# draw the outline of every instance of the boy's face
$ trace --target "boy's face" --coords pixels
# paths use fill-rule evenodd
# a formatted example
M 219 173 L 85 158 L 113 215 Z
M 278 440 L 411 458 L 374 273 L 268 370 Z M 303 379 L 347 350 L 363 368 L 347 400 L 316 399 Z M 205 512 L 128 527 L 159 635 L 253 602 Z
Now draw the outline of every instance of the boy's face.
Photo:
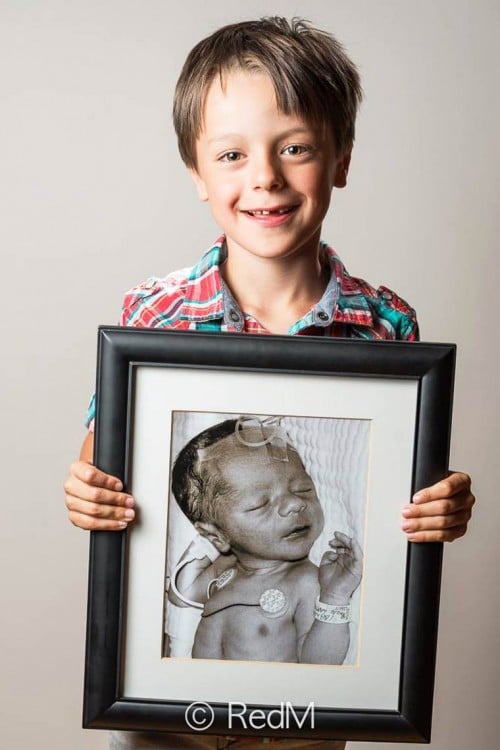
M 225 460 L 218 461 L 218 471 L 230 488 L 228 496 L 222 500 L 218 510 L 218 527 L 221 537 L 242 562 L 288 560 L 297 560 L 306 557 L 323 527 L 324 517 L 312 480 L 306 472 L 298 455 L 294 450 L 288 450 L 289 461 L 263 460 L 262 454 L 266 449 L 247 449 L 230 454 Z
M 339 158 L 335 152 L 332 134 L 328 130 L 308 122 L 297 116 L 284 114 L 278 110 L 272 82 L 267 74 L 236 69 L 224 76 L 224 87 L 217 76 L 211 84 L 205 100 L 203 129 L 197 142 L 197 169 L 191 171 L 201 200 L 209 202 L 215 220 L 226 234 L 229 253 L 247 253 L 264 258 L 287 258 L 295 254 L 317 252 L 319 244 L 321 225 L 329 207 L 332 188 L 345 186 L 350 154 Z

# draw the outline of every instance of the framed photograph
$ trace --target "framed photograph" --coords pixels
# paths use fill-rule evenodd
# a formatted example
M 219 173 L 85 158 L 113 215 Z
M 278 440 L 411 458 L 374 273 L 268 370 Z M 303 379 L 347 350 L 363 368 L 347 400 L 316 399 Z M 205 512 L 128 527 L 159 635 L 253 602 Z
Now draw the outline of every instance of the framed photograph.
M 416 490 L 442 478 L 448 469 L 455 349 L 453 344 L 358 341 L 317 337 L 262 336 L 106 327 L 99 328 L 95 462 L 103 470 L 120 477 L 139 505 L 136 522 L 125 532 L 93 532 L 91 536 L 84 706 L 84 727 L 272 737 L 430 742 L 442 544 L 409 545 L 400 529 L 401 508 Z

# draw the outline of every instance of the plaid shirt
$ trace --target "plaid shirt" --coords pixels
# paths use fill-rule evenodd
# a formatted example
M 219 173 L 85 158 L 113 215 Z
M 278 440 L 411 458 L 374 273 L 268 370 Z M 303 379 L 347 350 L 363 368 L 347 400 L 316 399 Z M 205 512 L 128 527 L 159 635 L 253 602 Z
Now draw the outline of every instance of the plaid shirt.
M 220 266 L 226 258 L 226 246 L 222 235 L 194 267 L 176 271 L 163 278 L 152 277 L 129 291 L 125 296 L 119 325 L 170 329 L 263 334 L 270 333 L 255 318 L 240 309 L 220 273 Z M 351 277 L 334 250 L 325 243 L 321 243 L 321 257 L 330 270 L 330 280 L 322 297 L 303 317 L 292 325 L 288 331 L 289 335 L 320 335 L 377 340 L 418 340 L 418 327 L 415 311 L 401 298 L 385 286 L 375 289 L 362 279 Z M 92 429 L 95 412 L 95 400 L 93 396 L 88 409 L 86 424 Z

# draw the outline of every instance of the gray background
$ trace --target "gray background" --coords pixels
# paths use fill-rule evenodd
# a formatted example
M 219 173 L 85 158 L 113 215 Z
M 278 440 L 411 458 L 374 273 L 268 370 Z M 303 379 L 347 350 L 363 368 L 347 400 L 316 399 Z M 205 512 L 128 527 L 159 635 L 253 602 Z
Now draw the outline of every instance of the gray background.
M 199 205 L 177 154 L 169 120 L 173 84 L 187 51 L 203 35 L 225 22 L 271 13 L 303 15 L 337 33 L 361 68 L 366 96 L 360 117 L 348 189 L 336 192 L 323 235 L 338 249 L 351 272 L 393 287 L 417 308 L 424 339 L 457 342 L 459 348 L 451 465 L 471 472 L 480 501 L 468 538 L 446 548 L 439 636 L 433 743 L 435 750 L 497 747 L 498 643 L 499 598 L 496 571 L 500 513 L 494 472 L 498 465 L 498 235 L 499 116 L 497 39 L 500 29 L 500 6 L 496 0 L 346 1 L 268 2 L 186 1 L 177 5 L 160 0 L 3 0 L 0 4 L 0 236 L 3 296 L 2 439 L 3 508 L 1 533 L 2 617 L 0 697 L 1 747 L 49 750 L 105 748 L 105 733 L 80 731 L 88 536 L 70 527 L 63 512 L 62 481 L 84 435 L 81 419 L 93 385 L 97 324 L 116 322 L 123 291 L 146 276 L 193 263 L 217 234 L 204 206 Z

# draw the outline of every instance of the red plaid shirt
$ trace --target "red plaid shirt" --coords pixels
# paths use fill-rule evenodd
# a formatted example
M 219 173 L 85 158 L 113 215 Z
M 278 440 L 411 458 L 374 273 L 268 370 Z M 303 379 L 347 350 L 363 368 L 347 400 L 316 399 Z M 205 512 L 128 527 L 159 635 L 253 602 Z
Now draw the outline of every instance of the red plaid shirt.
M 199 330 L 219 332 L 241 332 L 259 334 L 270 333 L 255 318 L 240 309 L 220 273 L 220 266 L 226 257 L 226 246 L 222 235 L 194 267 L 173 272 L 163 278 L 152 277 L 126 293 L 119 325 L 184 330 Z M 418 340 L 418 327 L 415 311 L 401 298 L 384 285 L 376 289 L 363 280 L 350 276 L 334 250 L 323 242 L 321 248 L 322 261 L 330 268 L 330 280 L 322 297 L 302 318 L 294 323 L 287 332 L 291 335 L 320 335 L 377 340 Z M 95 407 L 94 397 L 89 406 L 86 423 L 92 429 Z

